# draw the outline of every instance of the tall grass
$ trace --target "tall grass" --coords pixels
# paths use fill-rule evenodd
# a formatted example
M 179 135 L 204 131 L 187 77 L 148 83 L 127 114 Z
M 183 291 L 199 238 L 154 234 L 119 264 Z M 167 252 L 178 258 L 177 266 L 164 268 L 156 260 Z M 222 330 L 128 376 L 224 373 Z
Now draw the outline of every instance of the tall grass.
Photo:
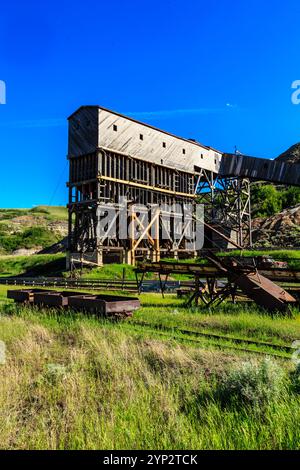
M 4 314 L 0 317 L 0 336 L 7 344 L 7 362 L 1 366 L 0 381 L 0 416 L 1 448 L 10 449 L 196 449 L 299 449 L 300 400 L 297 391 L 287 386 L 281 400 L 271 393 L 261 414 L 249 403 L 237 400 L 226 407 L 217 392 L 227 377 L 230 383 L 247 385 L 252 376 L 246 373 L 242 381 L 231 371 L 242 370 L 245 358 L 218 351 L 210 351 L 179 345 L 173 341 L 163 341 L 149 337 L 142 332 L 129 331 L 119 324 L 67 312 L 63 315 L 54 309 L 45 311 L 25 308 L 10 308 L 12 315 Z M 278 364 L 278 370 L 289 385 L 288 371 Z M 254 367 L 255 386 L 262 384 Z
M 230 302 L 225 302 L 216 308 L 209 309 L 205 306 L 201 305 L 191 308 L 186 308 L 183 301 L 174 295 L 169 295 L 163 300 L 160 295 L 154 294 L 142 294 L 140 297 L 142 302 L 143 308 L 136 312 L 132 321 L 143 321 L 155 325 L 160 325 L 168 327 L 189 328 L 187 329 L 199 330 L 208 332 L 212 331 L 220 334 L 237 336 L 247 338 L 252 338 L 264 341 L 270 341 L 286 343 L 290 344 L 292 341 L 300 338 L 300 317 L 299 308 L 294 309 L 292 318 L 280 314 L 271 316 L 270 313 L 264 310 L 253 303 L 241 303 L 233 304 Z

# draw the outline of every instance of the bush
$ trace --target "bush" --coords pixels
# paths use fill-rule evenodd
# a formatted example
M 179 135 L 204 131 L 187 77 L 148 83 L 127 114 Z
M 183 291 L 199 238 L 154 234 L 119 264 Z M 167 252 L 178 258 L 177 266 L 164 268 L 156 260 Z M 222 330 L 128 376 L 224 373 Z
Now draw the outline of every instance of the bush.
M 282 368 L 275 363 L 270 359 L 266 359 L 260 363 L 252 361 L 243 364 L 240 368 L 231 370 L 227 376 L 220 382 L 218 390 L 221 400 L 224 404 L 233 403 L 238 403 L 247 404 L 253 407 L 262 407 L 271 401 L 276 399 L 281 395 L 284 390 L 284 374 Z
M 253 210 L 253 215 L 256 217 L 261 217 L 270 216 L 281 211 L 282 209 L 282 202 L 280 196 L 280 194 L 273 185 L 263 185 L 261 186 L 253 186 L 251 196 L 251 202 Z
M 65 377 L 67 371 L 65 366 L 60 364 L 50 363 L 51 364 L 47 364 L 45 369 L 46 369 L 43 377 L 46 381 L 54 385 L 55 384 L 62 381 Z
M 291 187 L 281 192 L 282 194 L 282 205 L 283 209 L 286 208 L 295 206 L 300 203 L 300 188 L 298 187 Z
M 44 247 L 42 248 L 48 247 L 55 243 L 59 240 L 59 237 L 45 227 L 32 227 L 24 230 L 24 232 L 7 235 L 0 233 L 0 247 L 8 253 L 10 253 L 17 249 L 22 248 L 33 248 L 39 246 Z
M 280 212 L 284 209 L 295 206 L 300 203 L 300 188 L 296 187 L 284 188 L 270 184 L 266 184 L 260 185 L 256 184 L 251 187 L 251 198 L 252 212 L 254 217 L 268 217 Z

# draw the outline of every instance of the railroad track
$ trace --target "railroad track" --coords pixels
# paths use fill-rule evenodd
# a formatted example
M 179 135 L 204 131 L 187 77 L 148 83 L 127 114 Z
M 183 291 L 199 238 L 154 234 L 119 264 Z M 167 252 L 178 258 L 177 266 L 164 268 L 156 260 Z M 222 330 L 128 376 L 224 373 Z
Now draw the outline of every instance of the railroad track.
M 175 327 L 167 327 L 163 325 L 152 324 L 144 321 L 131 321 L 127 323 L 141 330 L 146 329 L 162 336 L 171 337 L 176 340 L 200 345 L 204 343 L 201 339 L 208 340 L 211 345 L 220 349 L 226 349 L 237 350 L 243 352 L 256 354 L 258 355 L 271 356 L 283 359 L 290 360 L 292 354 L 294 350 L 290 345 L 266 342 L 258 340 L 251 340 L 237 337 L 233 337 L 219 334 L 200 331 L 188 330 Z M 255 347 L 257 349 L 251 349 L 251 346 Z M 269 350 L 263 350 L 260 348 L 265 348 Z
M 59 278 L 25 278 L 18 277 L 14 278 L 0 278 L 0 284 L 4 285 L 15 286 L 45 287 L 54 287 L 70 289 L 87 289 L 92 290 L 99 289 L 97 290 L 105 289 L 130 291 L 137 292 L 137 283 L 133 280 L 99 280 L 79 279 L 79 280 Z
M 0 277 L 0 284 L 6 285 L 40 287 L 60 287 L 68 289 L 100 289 L 98 290 L 104 289 L 121 290 L 134 292 L 138 292 L 137 284 L 135 280 L 94 279 L 76 279 L 54 278 L 24 277 Z M 180 288 L 188 288 L 192 290 L 194 287 L 194 281 L 182 280 L 184 281 L 169 281 L 167 285 L 169 290 L 175 291 Z M 143 283 L 143 291 L 147 292 L 148 288 L 154 287 L 154 292 L 160 289 L 159 281 L 155 280 L 145 280 Z M 300 283 L 285 285 L 285 290 L 300 291 Z
M 208 332 L 191 330 L 174 327 L 169 327 L 159 324 L 153 324 L 143 321 L 130 320 L 127 325 L 133 328 L 148 330 L 162 336 L 184 342 L 201 345 L 203 341 L 211 345 L 220 349 L 224 349 L 237 350 L 243 352 L 261 355 L 268 355 L 284 359 L 290 359 L 294 350 L 291 346 L 284 344 L 279 344 L 229 336 Z M 108 289 L 132 291 L 137 291 L 136 283 L 133 281 L 95 280 L 68 280 L 55 278 L 46 280 L 38 278 L 0 278 L 0 284 L 21 286 L 52 287 L 60 287 L 80 289 Z

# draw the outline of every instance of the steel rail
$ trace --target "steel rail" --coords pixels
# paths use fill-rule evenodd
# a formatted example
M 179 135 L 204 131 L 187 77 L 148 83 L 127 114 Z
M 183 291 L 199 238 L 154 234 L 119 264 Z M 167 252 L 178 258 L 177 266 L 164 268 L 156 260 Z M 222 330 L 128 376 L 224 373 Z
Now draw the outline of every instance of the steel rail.
M 173 333 L 175 332 L 183 335 L 201 337 L 209 339 L 219 340 L 241 344 L 252 345 L 258 347 L 267 347 L 277 351 L 283 351 L 291 354 L 294 350 L 291 346 L 284 344 L 265 342 L 258 340 L 251 340 L 238 337 L 234 337 L 212 333 L 200 331 L 188 330 L 175 327 L 167 327 L 163 325 L 153 324 L 142 321 L 131 321 L 128 323 L 137 326 L 146 327 L 152 329 L 165 332 Z M 269 352 L 260 351 L 249 349 L 245 349 L 249 352 L 260 352 L 268 355 Z M 286 358 L 288 356 L 284 356 L 276 354 L 278 356 Z M 242 350 L 242 348 L 235 348 L 239 350 Z

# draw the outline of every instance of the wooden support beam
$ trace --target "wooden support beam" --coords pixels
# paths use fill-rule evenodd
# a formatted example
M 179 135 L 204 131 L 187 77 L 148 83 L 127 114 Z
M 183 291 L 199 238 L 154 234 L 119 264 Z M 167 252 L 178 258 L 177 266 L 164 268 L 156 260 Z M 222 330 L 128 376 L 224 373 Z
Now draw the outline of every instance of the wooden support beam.
M 155 186 L 152 186 L 135 182 L 134 181 L 124 180 L 117 179 L 109 176 L 101 175 L 102 176 L 98 176 L 98 180 L 110 181 L 121 184 L 124 184 L 128 186 L 131 186 L 139 188 L 143 188 L 145 189 L 154 191 L 173 195 L 179 197 L 187 197 L 193 199 L 194 199 L 198 196 L 193 193 L 190 193 L 180 192 L 169 190 Z

